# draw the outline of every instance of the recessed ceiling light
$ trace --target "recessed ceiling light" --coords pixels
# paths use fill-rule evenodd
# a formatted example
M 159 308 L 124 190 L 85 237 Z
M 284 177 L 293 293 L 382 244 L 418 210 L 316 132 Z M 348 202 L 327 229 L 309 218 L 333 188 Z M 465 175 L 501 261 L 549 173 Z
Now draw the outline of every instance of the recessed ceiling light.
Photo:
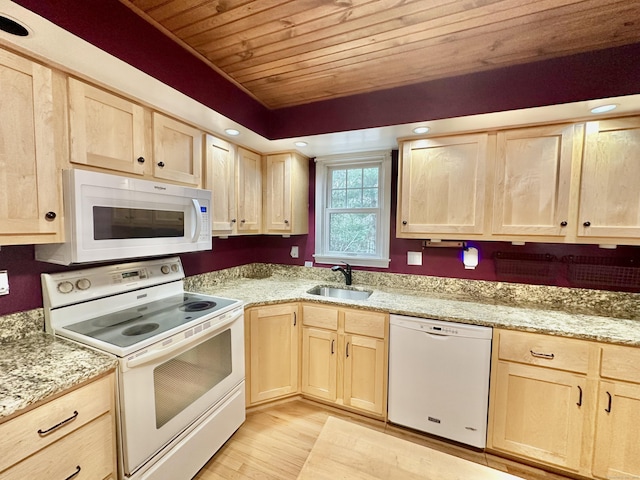
M 425 126 L 421 126 L 423 127 L 417 127 L 413 129 L 413 132 L 416 134 L 423 134 L 429 132 L 430 128 Z
M 232 136 L 236 136 L 240 134 L 240 131 L 236 129 L 230 128 L 225 129 L 225 131 L 228 135 Z
M 301 141 L 296 141 L 294 144 L 299 147 L 305 147 L 309 144 L 307 142 Z
M 29 31 L 25 27 L 14 20 L 10 18 L 0 15 L 0 30 L 16 36 L 29 36 Z
M 616 104 L 606 104 L 608 105 L 603 105 L 596 107 L 593 108 L 589 111 L 594 114 L 599 114 L 609 112 L 617 108 L 619 106 Z

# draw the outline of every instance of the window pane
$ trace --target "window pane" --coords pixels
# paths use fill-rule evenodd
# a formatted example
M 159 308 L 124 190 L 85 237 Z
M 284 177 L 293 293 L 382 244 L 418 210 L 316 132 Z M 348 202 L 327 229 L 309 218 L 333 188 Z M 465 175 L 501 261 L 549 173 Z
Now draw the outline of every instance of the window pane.
M 360 168 L 358 169 L 349 169 L 347 172 L 347 188 L 362 188 L 362 169 Z
M 329 228 L 329 250 L 333 252 L 341 252 L 355 254 L 376 254 L 376 225 L 377 221 L 376 214 L 370 213 L 335 213 L 330 215 Z
M 372 168 L 367 168 L 363 169 L 363 187 L 377 187 L 378 185 L 379 170 L 376 166 Z
M 362 208 L 362 190 L 358 189 L 348 189 L 347 192 L 347 208 Z
M 362 190 L 362 207 L 367 208 L 378 208 L 378 188 L 367 188 Z
M 332 173 L 332 180 L 331 182 L 332 188 L 346 188 L 346 170 L 342 169 L 343 170 L 333 170 Z
M 331 208 L 346 208 L 346 190 L 342 189 L 338 189 L 336 190 L 332 190 L 331 195 Z

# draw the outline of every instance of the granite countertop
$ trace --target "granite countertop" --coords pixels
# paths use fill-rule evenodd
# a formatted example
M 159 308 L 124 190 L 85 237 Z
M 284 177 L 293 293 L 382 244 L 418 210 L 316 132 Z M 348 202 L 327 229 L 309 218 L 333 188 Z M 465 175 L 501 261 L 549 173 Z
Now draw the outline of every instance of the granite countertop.
M 64 391 L 116 367 L 118 361 L 113 357 L 109 356 L 42 332 L 38 332 L 20 338 L 0 342 L 0 422 L 19 411 L 51 396 Z
M 314 302 L 348 307 L 363 308 L 403 315 L 494 327 L 578 338 L 625 345 L 640 346 L 640 320 L 565 312 L 558 310 L 501 305 L 489 302 L 471 301 L 408 289 L 397 289 L 386 286 L 358 284 L 348 288 L 373 291 L 367 300 L 343 300 L 309 294 L 307 290 L 319 285 L 344 287 L 344 284 L 334 283 L 316 279 L 292 278 L 277 275 L 262 279 L 239 278 L 209 284 L 203 279 L 194 279 L 188 286 L 192 291 L 243 300 L 247 306 L 258 306 L 290 301 Z

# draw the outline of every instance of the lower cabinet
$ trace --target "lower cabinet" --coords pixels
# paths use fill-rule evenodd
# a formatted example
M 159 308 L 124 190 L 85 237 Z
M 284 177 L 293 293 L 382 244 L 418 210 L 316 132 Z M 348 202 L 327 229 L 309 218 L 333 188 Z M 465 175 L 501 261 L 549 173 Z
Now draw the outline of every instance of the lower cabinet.
M 115 375 L 111 374 L 34 408 L 0 425 L 0 477 L 4 480 L 16 480 L 48 478 L 70 478 L 103 480 L 116 478 L 116 450 L 114 404 L 115 397 L 114 388 Z
M 248 341 L 245 348 L 247 373 L 247 404 L 251 405 L 278 398 L 299 392 L 299 346 L 298 307 L 297 303 L 275 305 L 249 308 L 245 313 L 245 337 Z
M 494 342 L 487 449 L 500 452 L 590 478 L 609 479 L 640 479 L 640 431 L 637 427 L 640 423 L 640 349 L 530 333 L 494 330 Z
M 362 412 L 379 417 L 386 417 L 388 326 L 388 315 L 383 313 L 308 304 L 302 306 L 302 379 L 301 390 L 304 395 L 355 409 Z

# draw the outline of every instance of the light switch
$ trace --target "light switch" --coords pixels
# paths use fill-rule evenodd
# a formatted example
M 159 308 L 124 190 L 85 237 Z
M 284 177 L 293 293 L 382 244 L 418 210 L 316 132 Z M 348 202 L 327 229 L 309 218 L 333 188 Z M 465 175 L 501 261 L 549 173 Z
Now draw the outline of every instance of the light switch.
M 6 270 L 2 270 L 1 272 L 0 270 L 0 295 L 5 295 L 9 294 L 8 274 Z
M 421 251 L 419 252 L 407 252 L 407 264 L 410 265 L 422 265 L 422 253 Z

